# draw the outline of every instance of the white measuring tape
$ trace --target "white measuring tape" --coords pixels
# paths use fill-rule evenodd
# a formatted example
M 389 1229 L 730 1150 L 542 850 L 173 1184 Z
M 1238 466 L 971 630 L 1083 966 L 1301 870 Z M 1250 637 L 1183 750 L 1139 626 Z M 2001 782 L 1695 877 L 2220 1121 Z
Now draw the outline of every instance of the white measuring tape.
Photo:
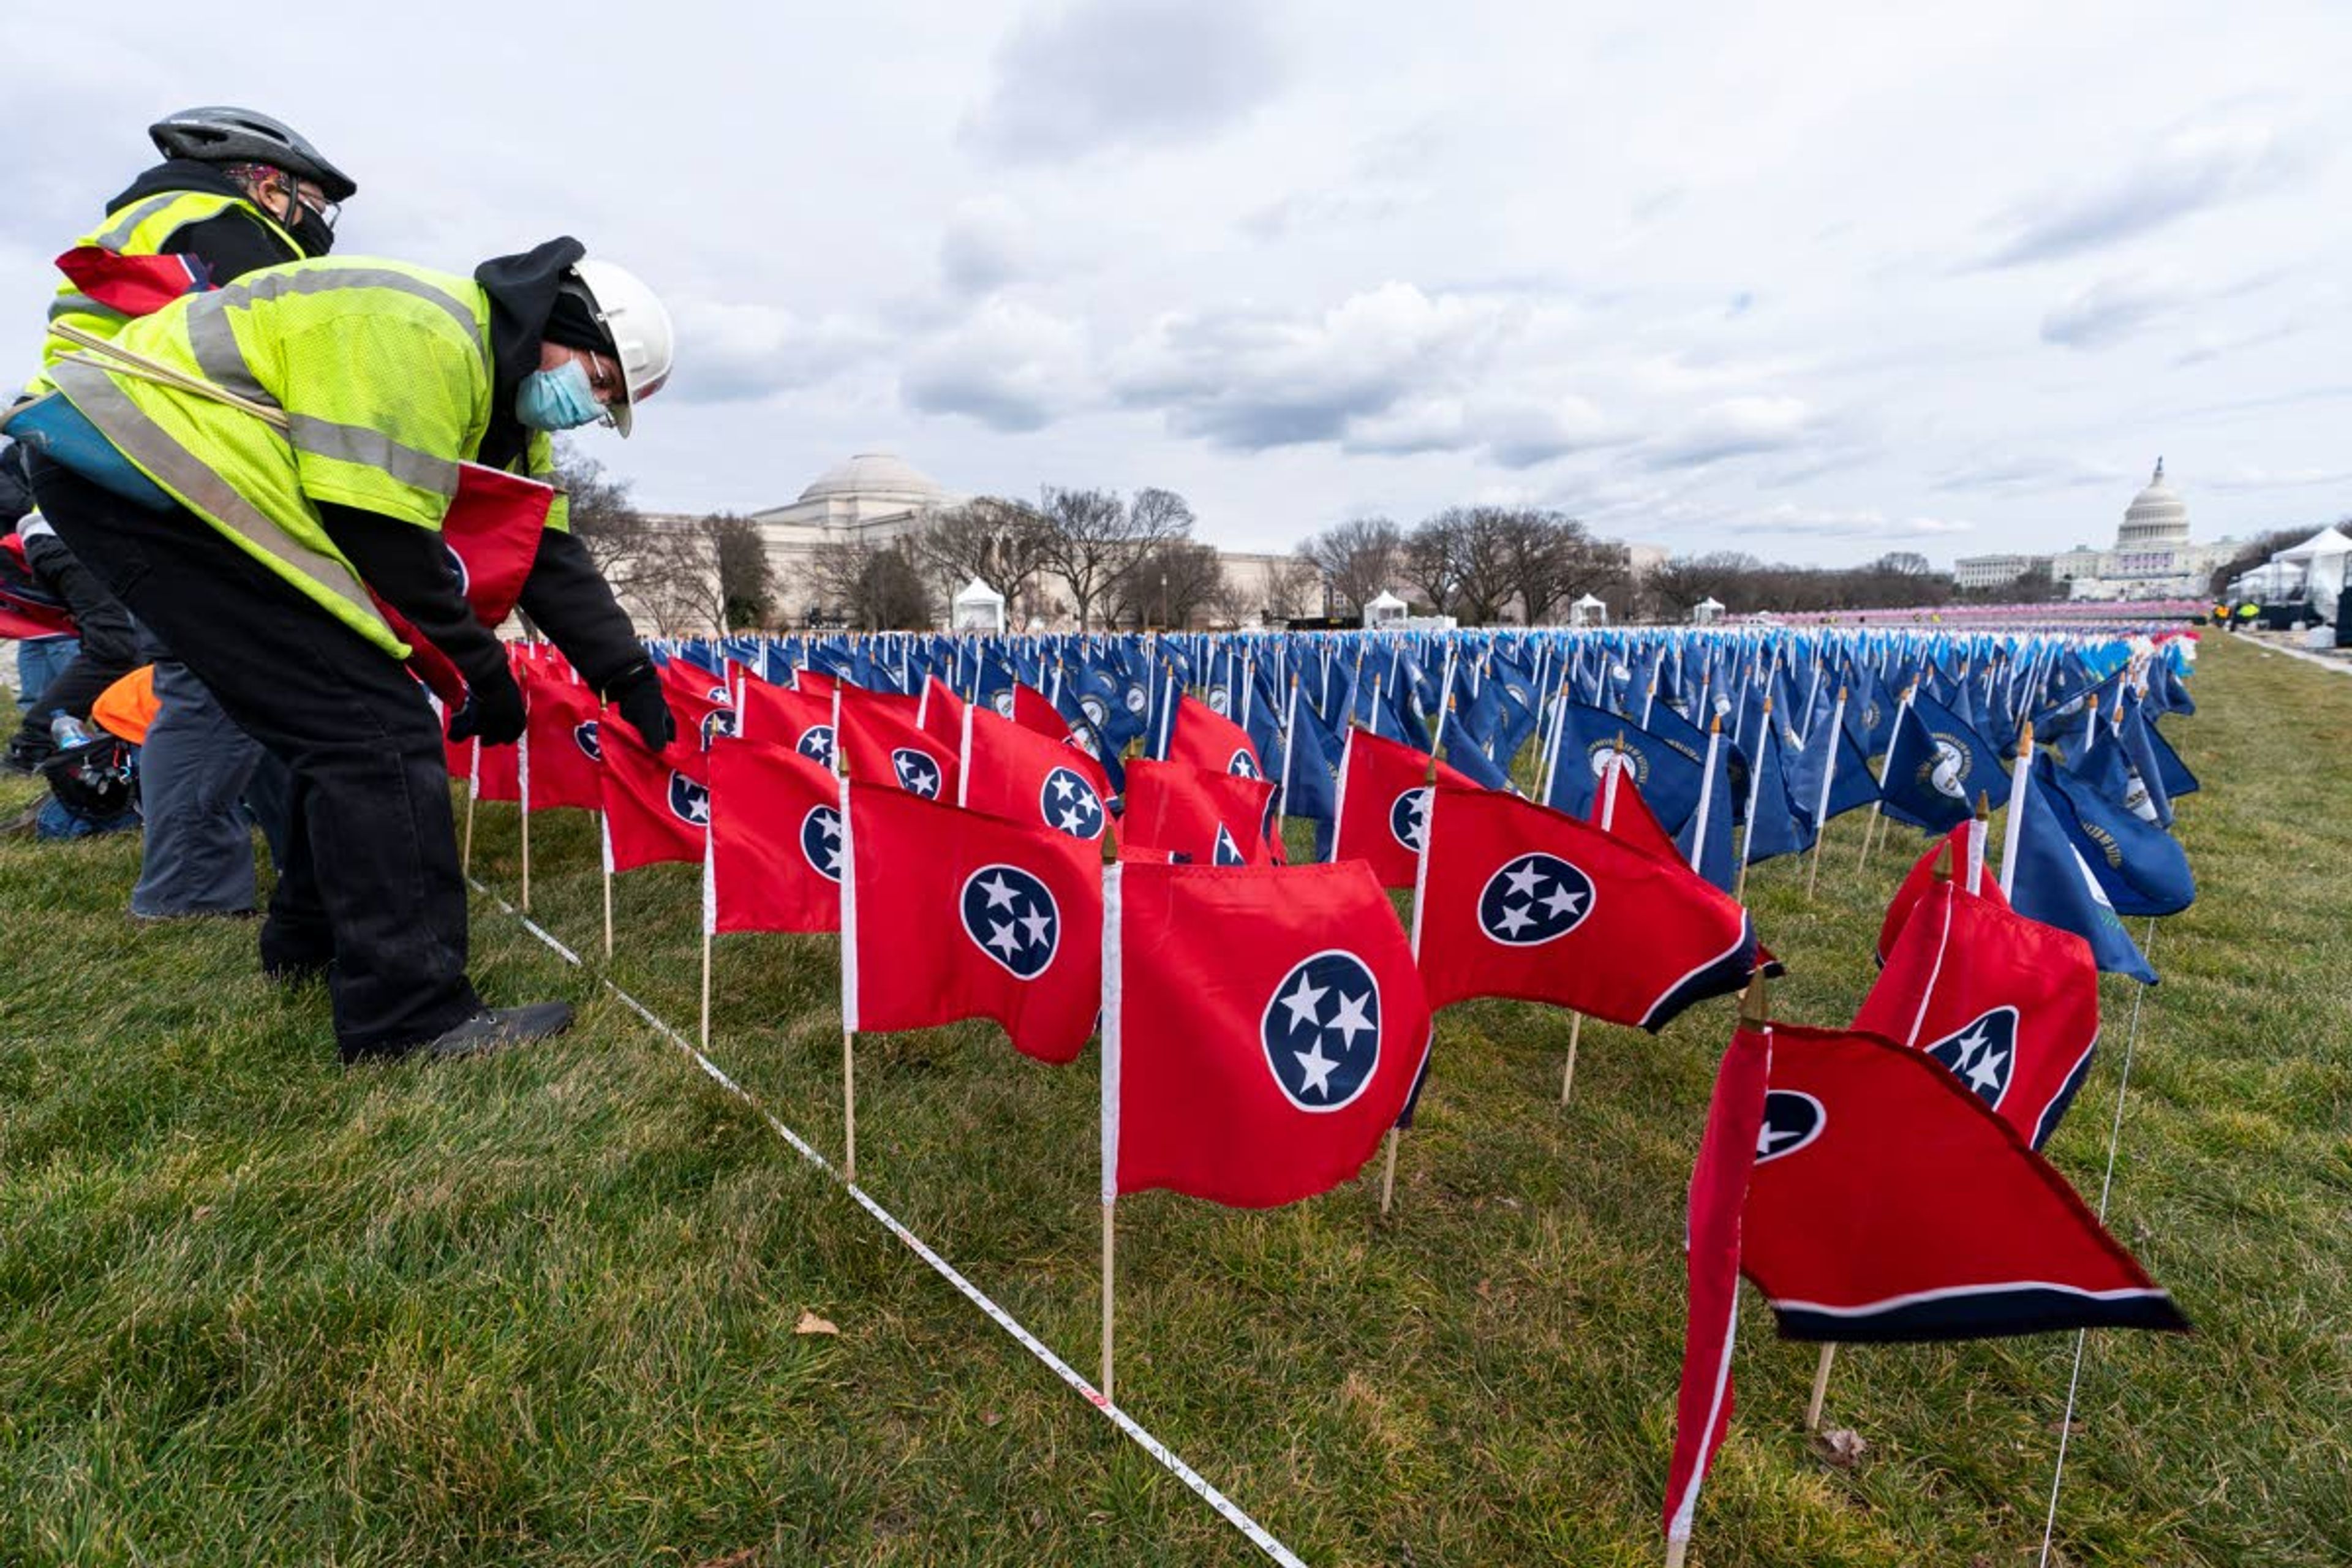
M 1105 1398 L 1097 1389 L 855 1183 L 845 1181 L 833 1164 L 715 1063 L 688 1038 L 607 977 L 598 977 L 601 984 L 635 1015 L 671 1041 L 711 1079 L 759 1116 L 779 1138 L 845 1189 L 856 1203 L 1025 1350 L 1110 1420 L 1119 1431 L 1203 1500 L 1247 1540 L 1285 1568 L 1307 1568 L 1303 1561 L 1127 1413 Z M 586 968 L 577 953 L 483 883 L 468 876 L 468 882 L 572 966 Z

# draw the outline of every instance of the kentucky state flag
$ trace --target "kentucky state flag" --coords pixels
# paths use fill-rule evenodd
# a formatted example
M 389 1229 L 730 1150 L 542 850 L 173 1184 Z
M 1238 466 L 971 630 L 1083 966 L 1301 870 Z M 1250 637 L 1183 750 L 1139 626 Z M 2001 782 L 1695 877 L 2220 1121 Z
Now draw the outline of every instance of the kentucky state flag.
M 1022 1053 L 1054 1064 L 1073 1060 L 1093 1031 L 1100 989 L 1102 871 L 1099 846 L 1049 828 L 1028 826 L 928 801 L 887 784 L 843 783 L 846 874 L 842 889 L 844 1028 L 880 1032 L 928 1027 L 977 1016 L 997 1020 Z
M 2098 975 L 2086 942 L 2075 935 L 2020 915 L 1948 882 L 1935 886 L 1915 904 L 1880 976 L 1854 1018 L 1853 1026 L 1921 1051 L 1941 1064 L 2035 1149 L 2043 1147 L 2088 1073 L 2099 1030 Z
M 2012 905 L 2021 914 L 2079 935 L 2089 943 L 2099 970 L 2126 974 L 2145 984 L 2155 984 L 2158 978 L 2124 926 L 2101 880 L 2078 850 L 2062 821 L 2071 808 L 2044 779 L 2042 766 L 2037 762 L 2023 796 L 2010 808 L 2022 812 L 2015 868 L 2006 873 Z
M 1403 1110 L 1431 1043 L 1430 1012 L 1409 950 L 1386 894 L 1362 864 L 1235 868 L 1125 862 L 1106 870 L 1103 944 L 1103 1199 L 1160 1187 L 1236 1207 L 1270 1207 L 1311 1197 L 1355 1176 Z
M 1998 792 L 2002 774 L 1998 748 L 1922 689 L 1915 693 L 1907 710 L 1901 714 L 1880 781 L 1884 812 L 1910 826 L 1941 833 L 1969 817 L 1979 792 Z
M 1433 1009 L 1482 994 L 1550 1003 L 1617 1023 L 1655 1030 L 1696 1001 L 1743 988 L 1758 966 L 1756 940 L 1744 909 L 1677 861 L 1656 858 L 1589 823 L 1495 792 L 1439 788 L 1428 821 L 1429 845 L 1413 915 L 1424 988 Z
M 2186 1331 L 2188 1322 L 2169 1297 L 2102 1226 L 2064 1179 L 1973 1092 L 1930 1058 L 1873 1035 L 1772 1024 L 1761 1037 L 1743 1029 L 1732 1051 L 1765 1049 L 1769 1067 L 1740 1231 L 1742 1269 L 1772 1303 L 1783 1338 L 1853 1342 L 1960 1340 L 2100 1326 Z
M 2168 915 L 2185 910 L 2195 898 L 2195 884 L 2183 847 L 2156 822 L 2140 817 L 2123 801 L 2107 799 L 2080 778 L 2063 774 L 2046 753 L 2035 759 L 2035 783 L 2043 785 L 2061 826 L 2101 884 L 2118 915 Z
M 836 777 L 819 763 L 783 747 L 725 738 L 714 742 L 708 755 L 710 798 L 705 896 L 706 928 L 712 932 L 837 931 L 840 927 L 840 889 L 845 848 Z
M 1654 815 L 1671 831 L 1678 832 L 1694 816 L 1704 780 L 1705 737 L 1700 735 L 1696 753 L 1622 717 L 1589 704 L 1565 700 L 1559 710 L 1557 741 L 1545 804 L 1570 815 L 1590 816 L 1599 781 L 1613 758 L 1630 763 Z

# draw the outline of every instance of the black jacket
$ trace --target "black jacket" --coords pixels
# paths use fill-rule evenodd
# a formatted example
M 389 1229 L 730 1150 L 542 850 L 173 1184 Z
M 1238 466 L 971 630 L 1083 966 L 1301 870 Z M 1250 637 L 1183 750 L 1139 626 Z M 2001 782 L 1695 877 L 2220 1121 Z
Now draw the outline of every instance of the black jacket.
M 163 245 L 163 253 L 194 257 L 205 264 L 211 282 L 215 288 L 257 268 L 304 258 L 302 252 L 251 209 L 251 200 L 242 188 L 213 164 L 174 158 L 148 170 L 107 204 L 106 212 L 114 213 L 135 202 L 171 192 L 199 192 L 228 195 L 247 204 L 247 207 L 225 211 L 214 217 L 182 226 Z

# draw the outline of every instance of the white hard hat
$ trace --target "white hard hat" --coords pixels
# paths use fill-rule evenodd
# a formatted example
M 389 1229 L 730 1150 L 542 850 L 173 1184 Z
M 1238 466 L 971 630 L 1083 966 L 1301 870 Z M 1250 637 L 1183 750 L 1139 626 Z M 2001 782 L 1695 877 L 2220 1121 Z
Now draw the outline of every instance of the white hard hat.
M 636 276 L 614 263 L 584 258 L 573 265 L 571 272 L 587 293 L 592 310 L 610 337 L 624 376 L 625 401 L 610 411 L 615 429 L 624 438 L 631 433 L 634 405 L 661 389 L 672 372 L 676 335 L 670 316 L 656 295 Z

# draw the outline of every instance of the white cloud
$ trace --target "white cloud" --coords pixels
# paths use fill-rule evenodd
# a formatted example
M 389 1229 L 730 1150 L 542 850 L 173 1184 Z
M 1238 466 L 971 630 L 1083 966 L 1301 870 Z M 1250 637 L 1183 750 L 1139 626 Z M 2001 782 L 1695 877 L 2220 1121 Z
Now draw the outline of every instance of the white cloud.
M 926 414 L 961 415 L 1001 432 L 1034 432 L 1086 403 L 1091 395 L 1084 334 L 1074 323 L 1026 304 L 1000 299 L 985 301 L 968 321 L 908 353 L 901 389 L 908 405 Z

